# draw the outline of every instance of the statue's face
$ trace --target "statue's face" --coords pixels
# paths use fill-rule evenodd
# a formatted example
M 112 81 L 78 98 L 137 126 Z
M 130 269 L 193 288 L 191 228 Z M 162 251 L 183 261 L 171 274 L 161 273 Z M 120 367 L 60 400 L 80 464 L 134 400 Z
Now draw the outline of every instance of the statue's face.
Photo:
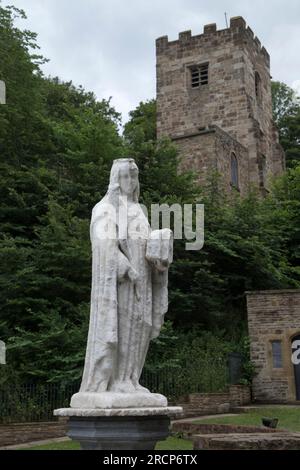
M 129 196 L 132 196 L 138 185 L 138 170 L 136 166 L 137 165 L 126 165 L 126 167 L 120 169 L 119 178 L 119 182 L 122 194 Z

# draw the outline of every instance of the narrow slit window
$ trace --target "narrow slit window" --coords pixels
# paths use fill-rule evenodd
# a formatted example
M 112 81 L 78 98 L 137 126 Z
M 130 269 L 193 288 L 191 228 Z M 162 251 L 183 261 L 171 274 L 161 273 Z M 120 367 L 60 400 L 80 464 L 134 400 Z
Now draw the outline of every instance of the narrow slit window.
M 236 156 L 235 153 L 232 153 L 231 156 L 231 185 L 236 188 L 238 189 L 239 185 L 238 168 L 238 161 Z
M 259 161 L 259 166 L 258 164 L 259 172 L 260 186 L 263 187 L 265 187 L 266 183 L 266 157 L 263 155 L 261 155 Z
M 197 66 L 191 68 L 191 84 L 192 88 L 196 88 L 208 84 L 208 63 Z
M 282 368 L 282 345 L 281 341 L 277 340 L 276 341 L 272 341 L 272 354 L 273 368 Z
M 261 80 L 260 76 L 258 72 L 255 72 L 255 94 L 257 99 L 260 100 L 261 98 Z

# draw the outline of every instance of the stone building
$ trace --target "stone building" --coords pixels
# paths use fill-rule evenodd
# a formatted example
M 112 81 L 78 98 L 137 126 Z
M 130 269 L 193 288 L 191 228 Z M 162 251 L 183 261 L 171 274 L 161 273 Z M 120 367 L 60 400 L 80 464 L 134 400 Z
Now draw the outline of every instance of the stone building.
M 180 32 L 177 40 L 169 41 L 167 35 L 156 39 L 157 75 L 157 137 L 169 136 L 179 147 L 183 168 L 196 169 L 200 182 L 206 182 L 209 173 L 215 170 L 221 174 L 226 190 L 235 186 L 243 195 L 252 184 L 260 188 L 263 193 L 267 190 L 270 176 L 282 174 L 285 166 L 284 153 L 279 143 L 277 131 L 272 119 L 270 60 L 269 54 L 241 17 L 235 17 L 230 19 L 230 27 L 222 30 L 217 30 L 215 23 L 204 26 L 203 34 L 192 36 L 191 31 Z
M 253 398 L 258 401 L 277 402 L 300 402 L 300 288 L 291 290 L 275 290 L 251 292 L 247 292 L 248 325 L 251 349 L 251 359 L 256 366 L 256 375 L 253 381 Z

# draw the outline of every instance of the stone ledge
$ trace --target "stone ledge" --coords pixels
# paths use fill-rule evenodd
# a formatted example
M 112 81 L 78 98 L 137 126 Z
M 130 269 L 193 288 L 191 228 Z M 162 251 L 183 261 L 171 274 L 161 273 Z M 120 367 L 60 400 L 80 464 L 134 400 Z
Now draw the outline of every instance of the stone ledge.
M 273 290 L 275 289 L 265 290 L 261 290 L 245 291 L 245 294 L 250 295 L 258 295 L 256 294 L 265 295 L 274 295 L 289 294 L 293 294 L 297 293 L 300 294 L 300 289 L 294 288 L 296 289 L 279 289 Z
M 183 411 L 182 407 L 142 407 L 140 408 L 115 408 L 107 409 L 70 408 L 63 408 L 54 410 L 54 416 L 83 417 L 102 417 L 125 416 L 177 416 L 181 415 Z
M 172 423 L 172 433 L 182 433 L 185 437 L 190 437 L 194 435 L 221 434 L 225 435 L 228 434 L 248 434 L 261 433 L 265 434 L 276 433 L 280 433 L 285 432 L 284 430 L 267 428 L 267 427 L 248 425 L 224 424 L 208 423 L 210 424 L 202 423 L 204 424 L 199 423 L 183 421 L 177 421 Z
M 199 434 L 193 436 L 194 445 L 194 449 L 225 450 L 300 450 L 300 433 L 292 433 L 286 432 L 284 433 L 280 433 L 268 434 L 264 433 L 242 434 Z

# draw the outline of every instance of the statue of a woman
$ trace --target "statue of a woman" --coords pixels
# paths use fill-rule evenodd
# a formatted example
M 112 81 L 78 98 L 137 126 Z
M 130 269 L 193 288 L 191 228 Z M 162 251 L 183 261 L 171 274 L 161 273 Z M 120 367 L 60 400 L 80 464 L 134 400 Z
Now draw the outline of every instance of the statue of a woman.
M 80 392 L 72 397 L 71 406 L 82 406 L 84 398 L 91 397 L 85 407 L 101 407 L 101 399 L 105 408 L 104 392 L 115 394 L 150 394 L 149 390 L 141 386 L 139 382 L 149 345 L 150 340 L 158 336 L 168 307 L 168 266 L 172 259 L 172 232 L 167 229 L 152 232 L 147 219 L 138 201 L 139 193 L 138 168 L 132 158 L 114 160 L 111 171 L 109 187 L 105 197 L 93 208 L 90 229 L 92 248 L 92 283 L 90 321 L 84 371 Z M 97 406 L 93 397 L 98 394 Z M 166 401 L 158 400 L 162 405 L 166 405 Z M 99 392 L 102 397 L 99 401 Z M 114 402 L 109 401 L 112 407 Z

